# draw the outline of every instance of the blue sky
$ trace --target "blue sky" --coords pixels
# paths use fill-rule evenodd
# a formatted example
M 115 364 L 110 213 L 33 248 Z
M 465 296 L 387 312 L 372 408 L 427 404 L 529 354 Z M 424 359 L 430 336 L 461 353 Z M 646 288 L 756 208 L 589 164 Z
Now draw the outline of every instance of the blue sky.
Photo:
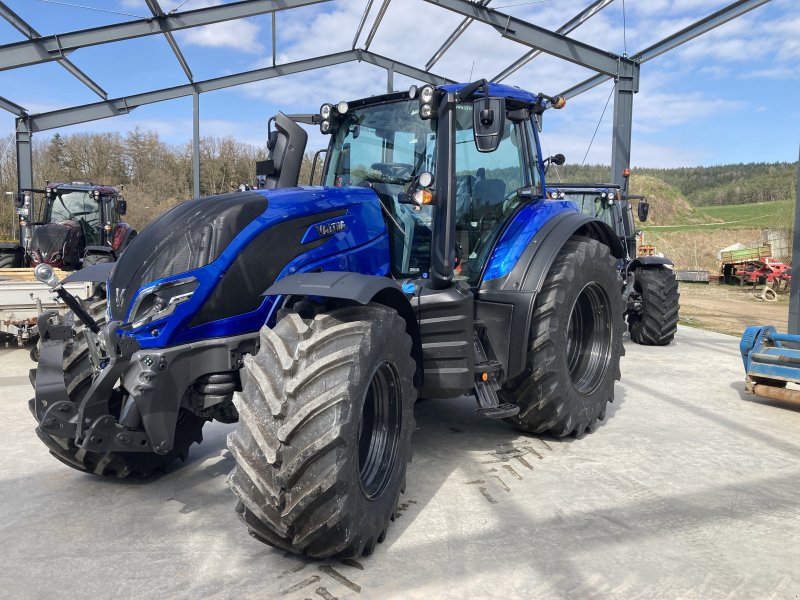
M 800 142 L 800 4 L 795 0 L 772 0 L 765 5 L 642 66 L 640 89 L 634 100 L 632 162 L 633 166 L 668 167 L 760 161 L 796 161 Z M 385 92 L 386 72 L 374 66 L 353 63 L 201 95 L 201 135 L 232 136 L 244 142 L 263 145 L 268 118 L 276 112 L 313 112 L 323 103 Z M 728 0 L 625 0 L 626 28 L 623 36 L 623 1 L 617 0 L 569 36 L 609 51 L 632 54 L 732 2 Z M 80 49 L 69 58 L 104 88 L 112 98 L 186 83 L 186 78 L 162 35 Z M 271 23 L 269 15 L 177 32 L 176 37 L 197 80 L 271 65 Z M 367 0 L 336 0 L 277 14 L 278 64 L 351 48 L 353 37 Z M 393 0 L 369 50 L 422 67 L 462 18 L 421 0 Z M 44 36 L 148 16 L 145 0 L 57 0 L 62 2 L 124 13 L 128 16 L 40 0 L 5 0 L 8 5 Z M 35 113 L 98 101 L 98 97 L 54 62 L 0 73 L 0 95 Z M 490 78 L 528 50 L 502 38 L 491 28 L 475 22 L 432 70 L 455 80 Z M 547 111 L 542 139 L 545 153 L 564 152 L 570 162 L 582 162 L 611 90 L 610 82 L 571 100 L 563 111 Z M 140 107 L 126 116 L 63 128 L 61 134 L 83 131 L 128 131 L 136 127 L 156 130 L 164 141 L 181 144 L 191 138 L 191 98 Z M 533 91 L 555 94 L 593 75 L 589 70 L 542 55 L 505 81 Z M 589 4 L 591 0 L 493 0 L 491 7 L 555 30 Z M 586 159 L 588 163 L 609 163 L 612 113 L 610 104 Z M 22 41 L 22 36 L 4 21 L 0 22 L 0 44 Z M 14 132 L 13 116 L 0 109 L 0 137 Z M 189 10 L 222 2 L 205 0 L 188 0 L 180 10 Z M 375 1 L 359 44 L 361 48 L 381 1 Z M 319 147 L 326 141 L 312 130 L 308 149 Z M 414 81 L 396 75 L 395 89 L 406 89 Z M 183 0 L 160 0 L 165 12 L 177 7 Z

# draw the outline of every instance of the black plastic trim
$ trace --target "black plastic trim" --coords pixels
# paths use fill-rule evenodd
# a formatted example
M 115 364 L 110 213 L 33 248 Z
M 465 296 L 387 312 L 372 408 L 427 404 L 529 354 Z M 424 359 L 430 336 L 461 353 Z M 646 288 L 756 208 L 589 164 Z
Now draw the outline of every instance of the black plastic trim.
M 664 266 L 673 266 L 674 263 L 671 260 L 664 257 L 652 256 L 642 256 L 632 260 L 629 266 L 629 271 L 638 267 L 649 268 Z

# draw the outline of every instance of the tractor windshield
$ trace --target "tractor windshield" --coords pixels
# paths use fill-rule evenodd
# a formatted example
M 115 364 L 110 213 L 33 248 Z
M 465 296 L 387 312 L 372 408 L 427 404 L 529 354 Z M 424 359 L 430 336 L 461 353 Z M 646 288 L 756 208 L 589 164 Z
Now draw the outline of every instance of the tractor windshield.
M 323 184 L 330 186 L 363 186 L 372 188 L 379 197 L 390 234 L 393 269 L 396 276 L 416 276 L 428 270 L 430 254 L 432 206 L 418 207 L 407 202 L 406 195 L 414 178 L 426 171 L 434 173 L 435 132 L 432 120 L 424 120 L 419 117 L 419 102 L 415 100 L 403 100 L 355 108 L 346 114 L 332 141 Z
M 74 221 L 78 223 L 83 231 L 87 244 L 91 245 L 98 243 L 101 225 L 100 220 L 100 203 L 93 198 L 88 191 L 77 191 L 58 191 L 48 199 L 44 219 L 44 223 L 58 223 L 66 221 Z
M 581 212 L 600 219 L 604 221 L 613 228 L 615 224 L 613 212 L 611 206 L 605 198 L 601 197 L 601 192 L 598 190 L 571 190 L 566 192 L 564 199 L 573 202 Z

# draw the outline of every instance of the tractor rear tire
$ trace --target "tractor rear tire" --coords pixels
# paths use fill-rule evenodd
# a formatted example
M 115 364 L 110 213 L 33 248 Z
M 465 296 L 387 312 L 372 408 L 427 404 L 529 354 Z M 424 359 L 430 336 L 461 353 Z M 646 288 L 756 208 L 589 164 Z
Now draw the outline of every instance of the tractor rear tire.
M 177 458 L 185 461 L 190 445 L 202 442 L 202 429 L 206 421 L 183 408 L 179 412 L 173 448 L 169 453 L 162 455 L 151 452 L 91 452 L 75 445 L 74 440 L 66 440 L 46 433 L 37 428 L 37 434 L 55 458 L 76 470 L 101 475 L 113 475 L 121 479 L 133 473 L 145 479 L 158 470 L 163 470 Z M 65 323 L 73 326 L 75 336 L 72 342 L 67 343 L 64 352 L 64 375 L 68 396 L 77 403 L 91 384 L 93 372 L 89 357 L 88 346 L 83 333 L 85 326 L 70 310 L 65 316 Z M 106 323 L 106 300 L 98 300 L 90 303 L 84 302 L 85 308 L 100 326 Z
M 607 246 L 588 238 L 572 236 L 563 247 L 554 262 L 535 301 L 532 318 L 526 369 L 522 374 L 506 383 L 501 391 L 504 399 L 521 407 L 519 414 L 507 420 L 528 432 L 549 434 L 555 437 L 580 436 L 595 429 L 598 421 L 605 418 L 606 403 L 614 400 L 614 380 L 620 379 L 619 361 L 622 354 L 623 313 L 615 265 Z
M 236 509 L 253 537 L 276 548 L 313 557 L 356 557 L 370 554 L 384 538 L 390 520 L 394 518 L 400 493 L 404 491 L 406 467 L 411 451 L 411 435 L 414 428 L 413 407 L 417 394 L 413 381 L 416 365 L 411 356 L 412 342 L 403 319 L 392 309 L 370 305 L 339 308 L 305 319 L 294 311 L 283 311 L 274 329 L 262 327 L 258 354 L 244 357 L 243 392 L 234 400 L 240 416 L 238 429 L 229 435 L 228 446 L 237 462 L 228 482 L 240 500 Z
M 115 262 L 113 256 L 108 254 L 100 253 L 91 253 L 86 255 L 83 259 L 82 268 L 98 264 L 109 263 Z
M 629 329 L 632 341 L 641 345 L 658 346 L 668 345 L 674 338 L 679 318 L 679 287 L 674 273 L 671 269 L 664 267 L 646 269 L 636 269 L 634 273 L 634 290 L 641 294 L 642 304 L 642 313 L 628 316 Z
M 9 252 L 0 252 L 0 269 L 9 268 L 14 268 L 17 264 L 17 253 Z

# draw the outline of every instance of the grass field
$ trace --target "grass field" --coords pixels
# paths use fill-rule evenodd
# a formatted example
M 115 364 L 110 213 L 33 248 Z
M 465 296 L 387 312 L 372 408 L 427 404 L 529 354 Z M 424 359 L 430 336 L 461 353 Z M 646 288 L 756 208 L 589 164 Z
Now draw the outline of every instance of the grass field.
M 643 230 L 666 231 L 692 231 L 714 229 L 759 228 L 789 228 L 793 225 L 794 213 L 794 200 L 787 200 L 764 203 L 760 203 L 703 207 L 695 207 L 695 213 L 705 218 L 706 223 L 699 223 L 653 226 L 644 226 Z

